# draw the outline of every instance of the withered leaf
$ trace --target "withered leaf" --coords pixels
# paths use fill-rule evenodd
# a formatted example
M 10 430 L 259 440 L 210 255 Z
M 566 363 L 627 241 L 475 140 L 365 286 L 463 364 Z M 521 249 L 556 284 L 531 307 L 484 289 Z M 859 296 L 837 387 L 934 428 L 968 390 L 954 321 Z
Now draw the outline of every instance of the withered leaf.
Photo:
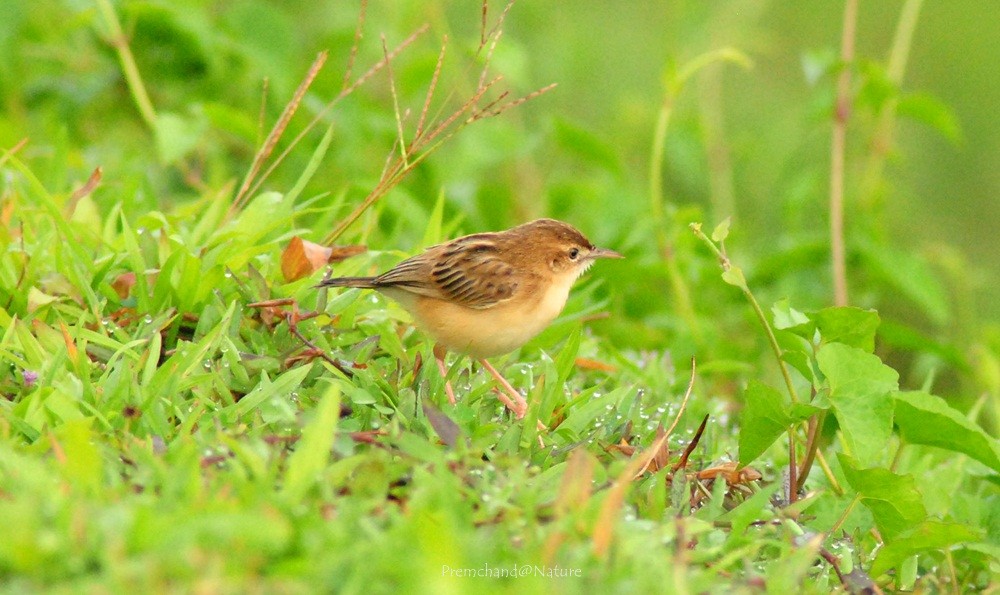
M 282 274 L 286 282 L 298 280 L 313 273 L 329 263 L 336 262 L 365 251 L 366 246 L 338 246 L 328 247 L 294 236 L 282 254 L 281 263 Z
M 124 300 L 129 296 L 132 288 L 136 282 L 136 276 L 134 272 L 127 272 L 122 274 L 121 274 L 111 283 L 112 287 L 120 298 Z

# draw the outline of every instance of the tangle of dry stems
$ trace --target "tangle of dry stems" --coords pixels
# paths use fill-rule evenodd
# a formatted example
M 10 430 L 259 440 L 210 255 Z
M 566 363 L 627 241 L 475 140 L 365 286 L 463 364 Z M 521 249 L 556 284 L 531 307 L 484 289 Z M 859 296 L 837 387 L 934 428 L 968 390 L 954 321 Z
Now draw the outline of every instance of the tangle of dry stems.
M 321 52 L 314 61 L 255 156 L 248 172 L 241 184 L 229 212 L 230 217 L 247 204 L 273 172 L 316 125 L 342 100 L 383 70 L 387 71 L 398 135 L 390 150 L 378 181 L 369 193 L 333 230 L 323 241 L 328 244 L 336 240 L 369 208 L 398 184 L 419 164 L 463 128 L 479 120 L 497 116 L 552 89 L 555 85 L 550 85 L 510 101 L 510 92 L 505 90 L 490 96 L 503 77 L 489 75 L 490 61 L 503 32 L 503 24 L 515 0 L 509 1 L 491 28 L 487 29 L 488 2 L 483 1 L 479 53 L 485 52 L 476 90 L 449 113 L 444 104 L 436 110 L 438 114 L 448 113 L 444 118 L 432 115 L 431 107 L 438 88 L 449 38 L 443 39 L 435 67 L 412 135 L 407 141 L 406 124 L 412 111 L 401 109 L 392 63 L 401 53 L 430 29 L 425 23 L 391 51 L 381 35 L 383 57 L 359 77 L 351 82 L 359 46 L 362 39 L 368 1 L 362 0 L 353 43 L 348 56 L 342 89 L 336 97 L 329 101 L 271 162 L 267 164 L 302 100 L 327 60 L 327 52 Z

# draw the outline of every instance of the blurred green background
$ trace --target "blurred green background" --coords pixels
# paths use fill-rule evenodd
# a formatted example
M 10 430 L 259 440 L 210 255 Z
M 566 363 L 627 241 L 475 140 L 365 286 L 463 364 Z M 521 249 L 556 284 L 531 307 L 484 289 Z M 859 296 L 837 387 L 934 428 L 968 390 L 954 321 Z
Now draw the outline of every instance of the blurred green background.
M 803 310 L 831 305 L 827 216 L 831 113 L 843 14 L 842 2 L 700 1 L 519 3 L 510 10 L 491 63 L 515 97 L 558 82 L 556 89 L 494 119 L 474 124 L 447 142 L 343 239 L 386 249 L 417 250 L 432 206 L 440 193 L 457 232 L 501 228 L 540 215 L 573 221 L 597 243 L 621 249 L 631 256 L 623 265 L 594 272 L 607 282 L 596 290 L 620 316 L 596 327 L 631 348 L 672 348 L 678 358 L 707 351 L 720 358 L 748 327 L 745 308 L 720 316 L 718 300 L 741 301 L 716 275 L 717 269 L 685 228 L 693 220 L 709 227 L 732 215 L 731 255 L 744 267 L 765 306 L 785 296 Z M 93 200 L 103 215 L 121 200 L 129 216 L 172 208 L 241 180 L 259 144 L 319 50 L 331 55 L 281 144 L 282 148 L 340 90 L 357 20 L 357 1 L 114 2 L 160 121 L 154 131 L 144 123 L 128 90 L 98 4 L 81 0 L 0 4 L 0 148 L 31 138 L 21 153 L 51 192 L 68 194 L 101 165 L 105 177 Z M 900 90 L 885 82 L 884 67 L 904 2 L 860 3 L 855 78 L 856 100 L 848 131 L 847 205 L 851 302 L 878 310 L 893 323 L 883 335 L 882 356 L 914 361 L 914 382 L 942 361 L 961 370 L 974 350 L 995 354 L 1000 340 L 995 324 L 1000 267 L 993 226 L 1000 213 L 1000 127 L 994 114 L 999 92 L 1000 35 L 994 7 L 969 1 L 923 3 Z M 478 2 L 370 2 L 354 77 L 382 57 L 381 34 L 392 48 L 425 22 L 431 29 L 392 62 L 399 103 L 417 117 L 444 38 L 448 37 L 446 57 L 434 109 L 445 115 L 474 90 L 482 59 Z M 325 117 L 336 125 L 333 147 L 303 195 L 346 198 L 333 222 L 374 186 L 396 134 L 392 95 L 383 71 Z M 680 321 L 674 310 L 650 212 L 650 153 L 669 74 L 712 49 L 732 48 L 753 64 L 715 63 L 696 74 L 675 98 L 660 168 L 673 248 L 707 339 Z M 901 106 L 882 176 L 868 177 L 878 111 L 892 97 Z M 297 180 L 322 132 L 317 128 L 269 178 L 264 188 L 285 192 Z M 488 22 L 493 25 L 504 6 L 491 2 Z

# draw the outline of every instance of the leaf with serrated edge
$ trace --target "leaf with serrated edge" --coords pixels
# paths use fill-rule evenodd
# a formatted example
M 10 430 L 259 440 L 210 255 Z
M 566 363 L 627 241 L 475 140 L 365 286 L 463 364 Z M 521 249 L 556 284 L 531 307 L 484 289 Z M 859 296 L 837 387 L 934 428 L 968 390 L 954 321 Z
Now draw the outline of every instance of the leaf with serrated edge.
M 927 514 L 922 495 L 917 489 L 915 478 L 911 475 L 900 475 L 883 468 L 876 467 L 863 469 L 850 457 L 841 453 L 838 456 L 848 484 L 859 493 L 862 502 L 871 512 L 882 536 L 887 543 L 893 541 L 896 536 L 925 520 Z
M 899 535 L 892 543 L 888 543 L 878 553 L 870 569 L 870 574 L 874 578 L 899 565 L 909 557 L 919 552 L 946 548 L 958 543 L 981 540 L 983 535 L 970 527 L 959 524 L 928 520 Z
M 982 428 L 970 421 L 948 405 L 944 399 L 921 391 L 908 391 L 894 393 L 895 411 L 895 422 L 899 429 L 901 435 L 908 443 L 934 446 L 965 454 L 981 462 L 995 471 L 1000 472 L 1000 449 L 996 440 L 990 437 Z
M 755 381 L 751 381 L 746 389 L 744 397 L 746 405 L 743 411 L 739 442 L 739 461 L 741 466 L 750 463 L 766 450 L 773 442 L 785 432 L 792 421 L 786 412 L 786 405 L 783 397 L 777 390 Z
M 829 383 L 831 404 L 844 437 L 846 450 L 864 466 L 877 464 L 885 454 L 892 430 L 893 403 L 890 393 L 898 389 L 898 373 L 882 363 L 880 359 L 857 348 L 837 343 L 831 343 L 822 347 L 817 354 L 817 364 Z
M 810 315 L 815 322 L 817 327 L 824 342 L 836 342 L 859 348 L 868 353 L 873 352 L 875 333 L 880 324 L 880 318 L 876 311 L 852 307 L 832 307 L 821 310 Z

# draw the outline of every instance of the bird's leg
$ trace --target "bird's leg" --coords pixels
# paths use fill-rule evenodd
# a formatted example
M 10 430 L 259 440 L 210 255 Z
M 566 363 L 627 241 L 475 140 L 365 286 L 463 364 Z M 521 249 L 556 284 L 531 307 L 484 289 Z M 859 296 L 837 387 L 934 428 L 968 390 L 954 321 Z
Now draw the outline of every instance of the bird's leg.
M 526 399 L 485 359 L 479 359 L 479 361 L 490 374 L 494 377 L 507 394 L 505 395 L 498 393 L 498 397 L 509 409 L 515 413 L 518 419 L 523 418 L 527 411 L 528 405 Z
M 455 395 L 449 380 L 447 378 L 447 373 L 448 371 L 445 362 L 446 349 L 439 344 L 435 344 L 432 351 L 440 374 L 445 383 L 445 392 L 451 405 L 456 405 L 456 400 Z

